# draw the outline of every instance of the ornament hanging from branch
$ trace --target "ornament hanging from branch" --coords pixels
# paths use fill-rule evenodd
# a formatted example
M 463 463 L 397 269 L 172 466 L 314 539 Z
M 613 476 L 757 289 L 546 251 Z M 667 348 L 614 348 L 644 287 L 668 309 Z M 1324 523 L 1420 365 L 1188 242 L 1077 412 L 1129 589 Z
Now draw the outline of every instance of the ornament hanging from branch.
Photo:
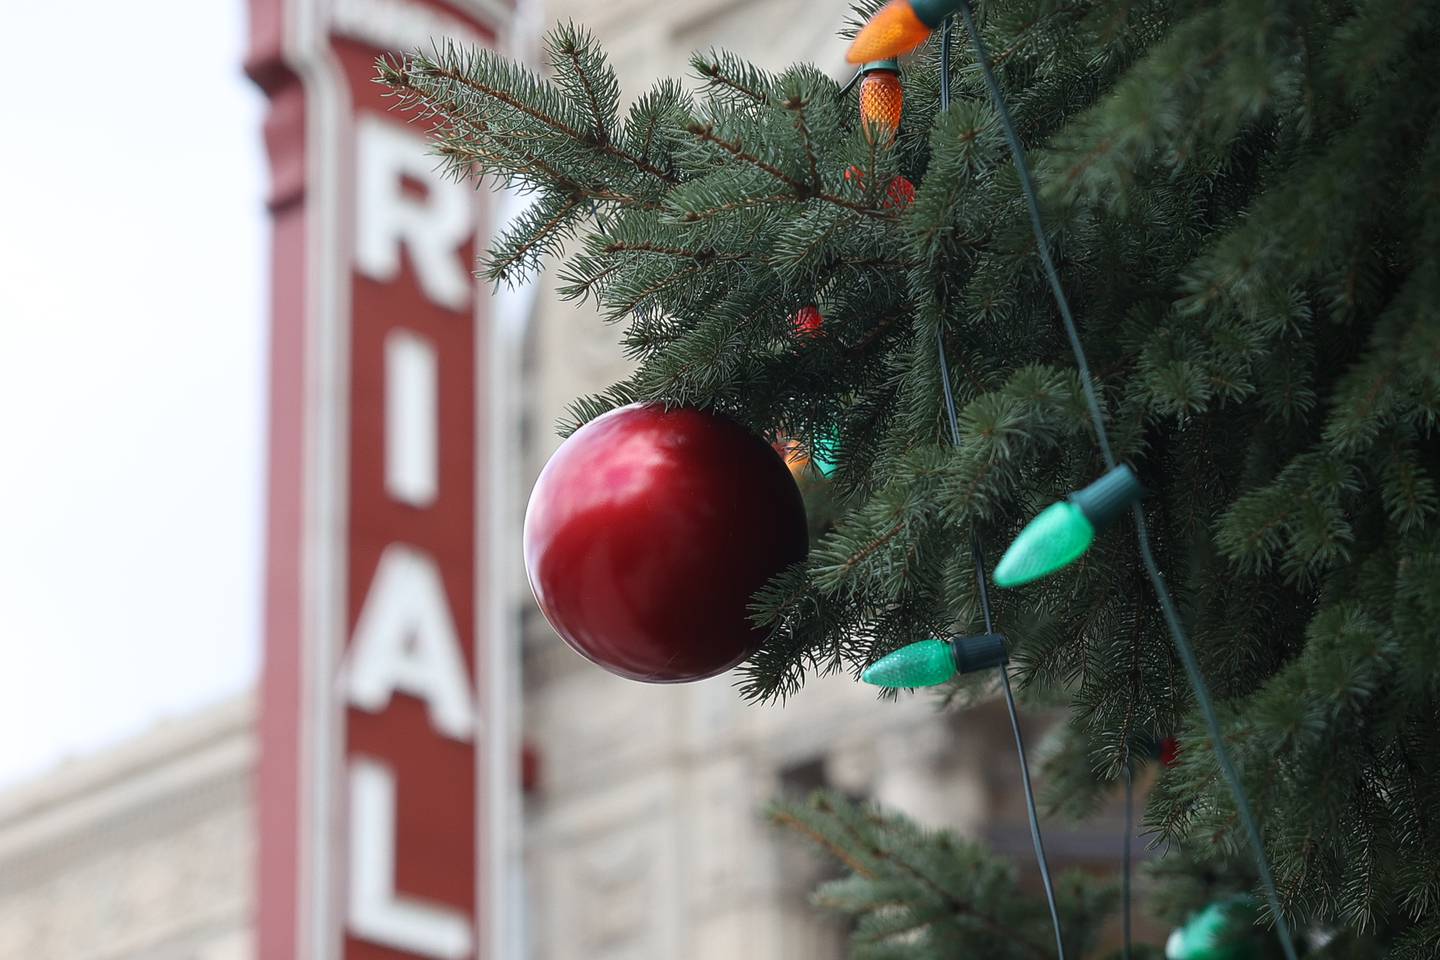
M 698 409 L 635 404 L 603 414 L 574 433 L 549 460 L 532 491 L 524 523 L 524 554 L 527 573 L 539 607 L 555 631 L 578 653 L 619 676 L 651 683 L 687 682 L 713 676 L 733 667 L 757 649 L 765 633 L 749 621 L 750 598 L 773 577 L 808 554 L 805 508 L 794 479 L 772 447 L 731 420 Z

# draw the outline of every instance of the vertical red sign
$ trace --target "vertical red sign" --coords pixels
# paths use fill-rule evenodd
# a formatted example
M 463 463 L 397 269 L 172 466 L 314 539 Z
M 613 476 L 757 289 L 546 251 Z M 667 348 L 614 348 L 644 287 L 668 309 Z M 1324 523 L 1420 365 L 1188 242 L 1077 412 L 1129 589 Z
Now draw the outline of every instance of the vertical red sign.
M 504 866 L 495 805 L 510 793 L 513 761 L 503 730 L 504 649 L 494 631 L 487 517 L 492 502 L 486 297 L 471 273 L 485 205 L 474 187 L 440 177 L 420 127 L 393 113 L 373 79 L 376 56 L 422 47 L 440 38 L 493 46 L 510 13 L 500 0 L 250 0 L 252 40 L 247 70 L 271 99 L 265 134 L 272 172 L 273 268 L 267 600 L 261 723 L 258 955 L 269 960 L 499 959 L 497 878 Z

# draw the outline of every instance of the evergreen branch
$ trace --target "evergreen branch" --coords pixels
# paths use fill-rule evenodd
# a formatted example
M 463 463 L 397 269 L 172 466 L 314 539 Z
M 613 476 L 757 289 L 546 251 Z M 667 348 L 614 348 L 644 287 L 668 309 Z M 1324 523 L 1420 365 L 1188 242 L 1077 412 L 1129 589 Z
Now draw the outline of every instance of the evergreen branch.
M 592 137 L 595 143 L 603 149 L 609 145 L 610 139 L 609 131 L 604 121 L 604 115 L 593 83 L 587 71 L 581 64 L 578 46 L 572 42 L 562 45 L 561 50 L 567 56 L 583 90 L 594 121 Z M 633 158 L 633 162 L 639 162 L 641 158 Z
M 719 136 L 710 124 L 692 123 L 686 126 L 687 131 L 702 141 L 716 146 L 737 159 L 762 171 L 791 189 L 795 200 L 817 199 L 858 212 L 866 216 L 882 220 L 897 219 L 893 213 L 854 202 L 831 193 L 816 190 L 765 160 L 745 150 L 742 140 L 731 141 Z
M 586 201 L 582 197 L 571 197 L 558 207 L 554 213 L 536 227 L 527 239 L 514 247 L 507 256 L 494 260 L 488 267 L 489 274 L 498 279 L 507 277 L 510 271 L 527 259 L 536 248 L 548 241 L 555 231 Z
M 644 288 L 618 308 L 613 309 L 611 313 L 616 316 L 622 316 L 633 312 L 646 300 L 682 279 L 695 274 L 702 269 L 702 265 L 697 263 L 664 278 Z
M 613 241 L 602 246 L 601 252 L 608 254 L 631 252 L 651 253 L 694 260 L 700 263 L 752 261 L 758 259 L 750 255 L 727 253 L 711 250 L 693 250 L 650 243 L 642 243 Z
M 790 813 L 782 809 L 771 810 L 770 818 L 775 824 L 785 827 L 801 834 L 823 849 L 857 875 L 868 878 L 873 878 L 875 874 L 850 855 L 848 851 Z
M 1090 3 L 1072 3 L 1045 13 L 1038 14 L 1025 21 L 1014 34 L 1014 38 L 1009 46 L 992 57 L 991 61 L 992 67 L 1000 67 L 1020 50 L 1029 39 L 1029 35 L 1041 26 L 1049 26 L 1061 20 L 1075 15 L 1089 12 L 1094 6 Z
M 1049 953 L 1041 947 L 1021 937 L 1011 928 L 992 915 L 977 909 L 974 904 L 954 894 L 915 865 L 895 851 L 886 849 L 862 836 L 843 818 L 837 818 L 839 828 L 848 834 L 854 846 L 864 849 L 874 858 L 891 864 L 911 877 L 948 905 L 954 914 L 972 919 L 989 932 L 1001 939 L 1015 944 L 1041 960 L 1049 960 Z M 828 812 L 828 802 L 822 795 L 813 801 L 820 811 Z
M 425 75 L 450 81 L 507 106 L 543 125 L 580 143 L 593 147 L 603 154 L 622 161 L 669 184 L 680 182 L 675 175 L 656 166 L 645 158 L 636 156 L 617 146 L 607 138 L 603 141 L 597 141 L 592 133 L 586 133 L 528 104 L 504 90 L 481 81 L 459 70 L 433 63 L 424 69 Z M 413 91 L 424 99 L 424 94 L 409 81 L 409 71 L 402 69 L 394 73 L 394 79 L 386 78 L 392 85 Z
M 529 177 L 564 194 L 589 200 L 613 202 L 644 209 L 659 209 L 659 202 L 604 188 L 589 186 L 571 178 L 552 164 L 532 154 L 508 153 L 487 150 L 471 141 L 460 144 L 442 139 L 436 146 L 436 154 L 456 164 L 478 163 L 484 173 L 499 169 L 511 174 Z
M 796 198 L 789 194 L 779 194 L 750 197 L 698 210 L 685 210 L 682 215 L 685 222 L 696 222 L 739 211 L 778 204 L 795 204 Z
M 822 191 L 822 183 L 810 131 L 805 116 L 806 99 L 796 96 L 790 96 L 783 104 L 784 108 L 793 112 L 795 127 L 800 137 L 810 174 L 810 190 L 817 195 Z
M 754 70 L 750 67 L 750 76 L 742 79 L 727 74 L 719 56 L 708 60 L 698 53 L 691 58 L 692 67 L 711 84 L 718 84 L 741 95 L 760 107 L 770 104 L 770 96 L 758 87 L 756 82 L 759 78 Z

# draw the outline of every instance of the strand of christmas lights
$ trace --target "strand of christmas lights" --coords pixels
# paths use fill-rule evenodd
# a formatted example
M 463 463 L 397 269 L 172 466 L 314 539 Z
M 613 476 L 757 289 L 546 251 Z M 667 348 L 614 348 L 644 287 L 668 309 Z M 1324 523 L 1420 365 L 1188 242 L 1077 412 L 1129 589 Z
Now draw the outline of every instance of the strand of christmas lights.
M 1056 903 L 1051 875 L 1043 841 L 1023 737 L 1018 718 L 1018 711 L 1008 672 L 1008 658 L 1002 658 L 998 665 L 1004 697 L 1016 747 L 1033 848 L 1050 912 L 1057 945 L 1058 960 L 1066 960 L 1062 927 Z M 986 637 L 995 637 L 988 593 L 985 563 L 978 535 L 972 531 L 971 549 Z M 937 351 L 952 442 L 957 448 L 962 444 L 942 333 L 937 329 Z M 948 84 L 942 81 L 942 112 L 948 105 Z
M 1057 947 L 1058 960 L 1065 960 L 1065 944 L 1047 857 L 1045 851 L 1017 708 L 1009 676 L 1007 658 L 998 664 L 1004 696 L 1016 746 L 1033 848 L 1051 916 Z M 959 447 L 962 443 L 942 330 L 936 329 L 937 352 L 946 411 L 953 445 Z M 985 564 L 978 534 L 972 528 L 971 550 L 986 636 L 994 636 Z M 951 21 L 947 17 L 942 37 L 940 67 L 940 112 L 947 112 L 950 106 Z
M 1287 960 L 1297 960 L 1297 955 L 1249 801 L 1226 746 L 1208 688 L 1163 577 L 1153 557 L 1147 525 L 1137 497 L 1130 500 L 1141 556 L 1201 711 L 1221 769 L 1233 794 L 1238 814 L 1252 846 L 1261 879 Z M 1041 261 L 1069 337 L 1101 452 L 1112 474 L 1124 467 L 1117 467 L 1084 350 L 1048 246 L 1031 173 L 1025 155 L 968 0 L 959 0 L 959 10 L 975 51 L 976 60 L 996 109 L 1019 175 Z

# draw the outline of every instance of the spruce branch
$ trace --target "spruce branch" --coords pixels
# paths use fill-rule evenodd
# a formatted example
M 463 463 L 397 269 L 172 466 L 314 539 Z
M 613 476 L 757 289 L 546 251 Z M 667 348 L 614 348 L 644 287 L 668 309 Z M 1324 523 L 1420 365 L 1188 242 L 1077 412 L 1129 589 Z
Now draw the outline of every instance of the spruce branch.
M 895 214 L 882 209 L 855 202 L 832 193 L 813 189 L 811 185 L 794 177 L 778 167 L 746 149 L 744 142 L 739 139 L 728 139 L 719 134 L 712 124 L 696 122 L 688 125 L 687 131 L 702 142 L 716 146 L 734 158 L 763 172 L 791 190 L 790 200 L 797 201 L 816 199 L 842 207 L 876 219 L 887 220 L 896 219 Z

